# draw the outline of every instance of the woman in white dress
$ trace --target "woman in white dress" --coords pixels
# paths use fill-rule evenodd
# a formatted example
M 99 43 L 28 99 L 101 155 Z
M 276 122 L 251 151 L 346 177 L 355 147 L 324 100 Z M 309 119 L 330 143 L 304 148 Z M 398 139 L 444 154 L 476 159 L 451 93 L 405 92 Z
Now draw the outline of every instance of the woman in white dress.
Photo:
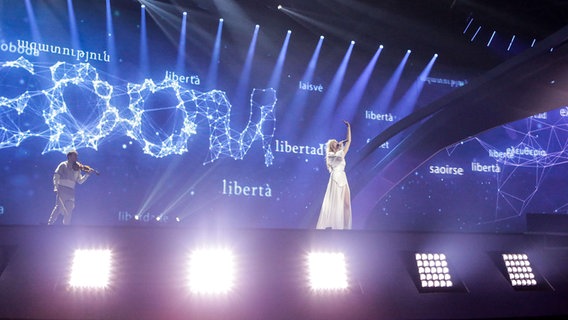
M 339 141 L 332 139 L 327 142 L 326 163 L 330 176 L 320 213 L 316 227 L 316 229 L 351 229 L 352 221 L 350 191 L 345 171 L 346 162 L 345 157 L 349 149 L 351 141 L 351 128 L 349 122 L 344 121 L 347 128 L 346 140 Z

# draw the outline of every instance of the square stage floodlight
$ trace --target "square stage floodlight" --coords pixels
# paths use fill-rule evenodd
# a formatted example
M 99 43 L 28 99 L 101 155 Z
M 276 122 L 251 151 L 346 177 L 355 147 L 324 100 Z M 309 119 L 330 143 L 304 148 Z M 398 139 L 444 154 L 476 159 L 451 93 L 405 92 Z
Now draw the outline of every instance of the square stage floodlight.
M 229 292 L 233 289 L 235 280 L 235 265 L 233 253 L 227 249 L 200 249 L 192 252 L 189 261 L 189 288 L 192 293 L 201 294 L 224 294 Z
M 108 287 L 110 282 L 111 267 L 112 261 L 112 254 L 111 250 L 76 250 L 73 258 L 69 283 L 70 288 L 100 289 L 104 289 Z
M 336 290 L 343 290 L 348 289 L 347 270 L 345 257 L 343 253 L 333 253 L 311 252 L 308 256 L 308 275 L 310 288 L 315 291 Z
M 465 287 L 462 282 L 458 280 L 456 275 L 451 271 L 445 254 L 441 253 L 414 253 L 414 261 L 415 267 L 413 271 L 415 282 L 419 291 L 424 293 L 427 292 L 462 291 L 466 291 Z
M 445 254 L 431 253 L 428 254 L 424 253 L 416 253 L 415 257 L 422 288 L 433 288 L 440 287 L 442 288 L 447 287 L 449 288 L 453 286 L 452 278 L 450 274 Z
M 534 268 L 527 254 L 521 253 L 502 253 L 501 255 L 504 273 L 514 290 L 550 290 L 551 288 L 547 281 L 540 275 L 537 272 Z

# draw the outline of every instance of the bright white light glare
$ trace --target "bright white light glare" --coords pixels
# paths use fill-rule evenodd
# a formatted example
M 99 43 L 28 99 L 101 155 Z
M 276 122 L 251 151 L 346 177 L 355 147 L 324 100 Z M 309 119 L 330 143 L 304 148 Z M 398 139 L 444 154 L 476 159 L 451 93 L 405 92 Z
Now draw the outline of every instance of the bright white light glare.
M 510 282 L 513 287 L 527 287 L 536 286 L 537 284 L 534 273 L 527 255 L 525 254 L 502 254 L 502 257 L 508 272 Z
M 453 287 L 452 277 L 449 272 L 449 269 L 445 255 L 436 253 L 435 254 L 429 253 L 430 254 L 422 253 L 416 253 L 415 256 L 417 266 L 420 279 L 421 288 L 446 288 Z
M 227 249 L 200 249 L 192 252 L 189 263 L 189 285 L 191 293 L 210 294 L 218 294 L 227 293 L 233 288 L 235 271 L 234 258 L 232 252 Z
M 74 288 L 106 288 L 109 284 L 111 268 L 111 260 L 112 255 L 110 250 L 76 250 L 73 258 L 69 285 Z
M 183 12 L 183 16 L 187 16 L 187 12 Z
M 345 289 L 348 287 L 345 257 L 343 253 L 319 253 L 313 252 L 308 254 L 308 263 L 309 283 L 312 290 L 334 290 Z
M 278 10 L 280 10 L 282 9 L 282 5 L 278 5 L 277 9 L 278 7 Z

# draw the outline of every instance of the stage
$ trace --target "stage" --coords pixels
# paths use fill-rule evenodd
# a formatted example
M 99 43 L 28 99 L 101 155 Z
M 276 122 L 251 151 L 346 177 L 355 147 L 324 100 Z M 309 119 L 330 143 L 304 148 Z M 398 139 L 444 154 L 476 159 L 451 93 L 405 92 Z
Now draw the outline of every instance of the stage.
M 568 235 L 540 232 L 517 234 L 464 234 L 321 230 L 277 229 L 198 229 L 169 227 L 35 226 L 0 226 L 0 318 L 19 319 L 325 319 L 438 319 L 527 318 L 560 317 L 568 313 Z M 220 295 L 197 295 L 189 292 L 187 282 L 188 257 L 191 250 L 210 246 L 230 248 L 235 254 L 236 275 L 234 288 L 228 293 Z M 110 286 L 102 291 L 70 289 L 68 283 L 71 258 L 75 249 L 112 249 L 113 264 Z M 309 251 L 343 252 L 346 259 L 349 289 L 335 292 L 315 292 L 307 285 L 306 256 Z M 416 253 L 442 253 L 446 255 L 455 286 L 454 290 L 423 292 L 415 278 L 416 262 L 412 259 Z M 530 289 L 514 289 L 499 264 L 501 253 L 527 253 L 540 285 Z

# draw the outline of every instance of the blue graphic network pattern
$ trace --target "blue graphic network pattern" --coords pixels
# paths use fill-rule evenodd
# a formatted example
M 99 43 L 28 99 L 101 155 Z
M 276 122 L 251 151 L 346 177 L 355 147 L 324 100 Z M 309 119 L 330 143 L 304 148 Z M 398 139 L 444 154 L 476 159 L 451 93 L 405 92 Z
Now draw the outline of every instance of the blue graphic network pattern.
M 536 115 L 520 121 L 503 125 L 500 129 L 504 136 L 509 137 L 509 145 L 504 147 L 502 143 L 494 144 L 480 136 L 470 138 L 445 149 L 449 156 L 458 148 L 468 143 L 479 144 L 496 163 L 500 170 L 496 174 L 496 188 L 497 194 L 496 215 L 500 207 L 502 212 L 510 211 L 511 215 L 495 216 L 495 221 L 505 220 L 521 216 L 525 212 L 542 187 L 552 168 L 568 164 L 568 117 L 557 114 L 563 112 L 566 107 L 559 110 L 552 111 L 547 114 Z M 559 212 L 565 212 L 568 204 L 554 209 Z M 535 176 L 529 181 L 524 180 L 528 176 Z
M 66 152 L 71 149 L 90 148 L 97 150 L 101 143 L 112 134 L 123 133 L 140 144 L 145 154 L 158 158 L 187 153 L 189 137 L 197 134 L 200 119 L 206 119 L 209 131 L 209 154 L 203 164 L 225 157 L 242 160 L 255 141 L 261 141 L 264 153 L 265 165 L 271 166 L 274 158 L 270 147 L 275 130 L 275 115 L 276 93 L 274 89 L 253 89 L 250 100 L 251 108 L 248 123 L 240 133 L 230 127 L 231 105 L 225 92 L 217 90 L 202 92 L 185 88 L 174 80 L 166 79 L 158 83 L 148 78 L 141 84 L 129 83 L 125 86 L 112 85 L 100 78 L 97 70 L 88 63 L 70 64 L 62 61 L 49 66 L 49 76 L 43 79 L 37 70 L 42 68 L 21 57 L 14 61 L 0 62 L 0 88 L 18 87 L 20 91 L 12 97 L 0 96 L 0 149 L 19 146 L 23 141 L 32 137 L 39 137 L 48 140 L 43 153 L 54 151 Z M 148 98 L 157 93 L 164 93 L 177 104 L 163 108 L 172 112 L 174 129 L 168 132 L 144 118 L 151 110 L 147 104 Z M 79 120 L 71 112 L 66 100 L 66 90 L 72 86 L 86 93 L 83 97 L 88 115 Z M 18 83 L 13 86 L 9 72 L 18 72 Z M 46 90 L 36 88 L 42 80 L 48 83 Z M 29 79 L 39 77 L 36 82 Z

